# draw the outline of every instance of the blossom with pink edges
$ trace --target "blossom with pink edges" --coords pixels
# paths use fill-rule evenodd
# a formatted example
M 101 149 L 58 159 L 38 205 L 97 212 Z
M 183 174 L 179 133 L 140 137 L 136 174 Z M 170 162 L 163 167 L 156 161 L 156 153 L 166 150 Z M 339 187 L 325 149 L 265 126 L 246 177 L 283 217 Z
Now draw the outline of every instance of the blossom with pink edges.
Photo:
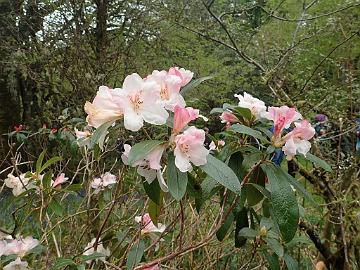
M 239 122 L 239 120 L 232 112 L 226 111 L 222 113 L 220 117 L 222 123 L 235 123 Z
M 282 149 L 287 157 L 287 159 L 290 159 L 298 153 L 305 155 L 307 154 L 311 147 L 311 143 L 309 141 L 315 134 L 315 130 L 307 120 L 303 120 L 300 122 L 295 123 L 295 128 L 281 139 L 286 142 Z
M 158 125 L 164 125 L 169 115 L 162 104 L 158 102 L 160 99 L 161 86 L 152 80 L 143 80 L 137 73 L 133 73 L 125 78 L 122 89 L 116 89 L 118 92 L 123 104 L 124 116 L 124 125 L 126 129 L 133 131 L 138 131 L 143 125 L 144 121 L 151 124 Z
M 14 254 L 20 256 L 18 257 L 22 257 L 24 256 L 34 248 L 39 245 L 39 241 L 31 236 L 27 236 L 29 237 L 21 238 L 23 237 L 18 237 L 17 239 L 13 239 L 9 241 L 6 241 L 5 250 L 2 255 L 10 255 Z
M 54 188 L 55 187 L 62 184 L 62 183 L 66 182 L 69 178 L 67 176 L 66 178 L 64 173 L 62 173 L 56 177 L 55 181 L 52 181 L 51 186 L 52 187 Z
M 150 184 L 157 178 L 159 182 L 160 187 L 164 192 L 168 192 L 168 187 L 163 177 L 161 169 L 162 168 L 161 163 L 161 159 L 164 151 L 166 147 L 165 145 L 159 145 L 152 150 L 148 155 L 137 161 L 132 164 L 133 167 L 137 167 L 137 173 L 145 178 L 145 180 Z M 130 165 L 128 161 L 128 157 L 131 149 L 131 146 L 127 144 L 124 144 L 124 150 L 125 150 L 121 156 L 122 161 L 126 165 Z
M 205 131 L 193 126 L 185 130 L 183 134 L 177 135 L 175 138 L 175 142 L 176 146 L 174 151 L 175 159 L 175 164 L 178 169 L 182 172 L 186 172 L 192 169 L 191 161 L 194 165 L 198 166 L 206 164 L 207 160 L 207 155 L 209 154 L 209 150 L 204 147 L 205 135 Z
M 171 68 L 170 68 L 168 73 L 171 75 L 175 75 L 179 77 L 181 79 L 180 84 L 181 88 L 182 87 L 189 83 L 193 77 L 193 72 L 189 71 L 190 70 L 186 70 L 183 68 L 173 67 Z
M 251 112 L 255 117 L 257 119 L 263 118 L 266 112 L 267 107 L 266 106 L 264 102 L 260 100 L 245 92 L 244 93 L 243 95 L 235 94 L 234 96 L 238 98 L 239 100 L 238 107 L 245 108 L 249 109 Z
M 25 261 L 21 261 L 21 260 L 19 257 L 15 260 L 6 265 L 3 269 L 6 270 L 28 270 L 31 268 L 28 268 L 28 263 Z
M 141 234 L 156 233 L 162 233 L 165 231 L 166 227 L 164 224 L 158 223 L 158 226 L 155 226 L 151 219 L 150 215 L 147 213 L 146 213 L 142 216 L 136 216 L 135 218 L 135 222 L 140 223 L 142 224 Z
M 159 101 L 165 109 L 173 111 L 175 106 L 178 105 L 184 108 L 186 104 L 184 99 L 180 93 L 181 81 L 182 83 L 180 76 L 172 75 L 167 72 L 163 70 L 163 71 L 154 70 L 151 75 L 146 78 L 146 81 L 152 81 L 156 82 L 159 86 L 159 97 L 160 97 Z
M 264 115 L 266 119 L 272 120 L 274 123 L 274 136 L 278 138 L 281 137 L 283 129 L 285 128 L 289 128 L 291 123 L 298 120 L 302 118 L 301 114 L 296 111 L 295 108 L 290 108 L 287 106 L 283 106 L 279 107 L 270 107 L 268 108 L 268 112 Z
M 89 125 L 97 128 L 103 124 L 107 122 L 113 121 L 114 122 L 119 119 L 123 116 L 123 102 L 121 97 L 119 97 L 119 91 L 111 89 L 106 86 L 100 86 L 98 91 L 92 103 L 87 101 L 84 107 L 85 111 L 88 115 L 86 119 Z
M 193 109 L 192 107 L 188 107 L 184 108 L 177 105 L 174 109 L 174 120 L 173 133 L 176 134 L 180 133 L 187 125 L 187 124 L 196 119 L 199 117 L 199 110 L 197 109 Z

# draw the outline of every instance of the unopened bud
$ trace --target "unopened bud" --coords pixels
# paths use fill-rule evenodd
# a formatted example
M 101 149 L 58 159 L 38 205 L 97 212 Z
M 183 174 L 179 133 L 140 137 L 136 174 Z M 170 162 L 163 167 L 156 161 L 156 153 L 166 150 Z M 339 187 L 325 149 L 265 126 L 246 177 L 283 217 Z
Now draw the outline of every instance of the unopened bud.
M 262 236 L 263 237 L 267 235 L 267 230 L 265 226 L 262 226 L 260 230 L 260 236 Z

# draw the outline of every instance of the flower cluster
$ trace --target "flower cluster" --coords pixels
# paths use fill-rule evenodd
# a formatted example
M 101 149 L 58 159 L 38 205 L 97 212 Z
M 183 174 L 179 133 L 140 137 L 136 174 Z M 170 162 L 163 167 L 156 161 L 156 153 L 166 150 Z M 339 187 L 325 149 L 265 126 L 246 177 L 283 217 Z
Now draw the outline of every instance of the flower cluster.
M 21 270 L 30 269 L 28 268 L 28 264 L 26 261 L 22 261 L 21 258 L 25 256 L 27 254 L 33 249 L 37 246 L 39 245 L 39 241 L 30 236 L 23 238 L 22 237 L 18 237 L 15 239 L 11 239 L 11 237 L 6 237 L 5 239 L 1 240 L 0 241 L 0 256 L 5 255 L 5 256 L 12 255 L 16 255 L 17 257 L 16 261 L 11 262 L 4 267 L 5 270 L 18 269 L 23 269 Z
M 138 74 L 134 73 L 126 77 L 121 88 L 117 88 L 111 89 L 105 86 L 100 86 L 96 96 L 92 103 L 86 101 L 85 110 L 88 115 L 87 120 L 88 124 L 96 128 L 107 122 L 114 122 L 119 119 L 123 118 L 125 128 L 132 131 L 137 131 L 142 127 L 145 122 L 156 125 L 164 125 L 169 115 L 168 111 L 173 111 L 176 104 L 185 108 L 185 103 L 184 99 L 180 94 L 180 89 L 184 86 L 192 79 L 193 73 L 189 71 L 175 67 L 168 70 L 170 71 L 154 71 L 145 78 L 141 78 Z
M 301 114 L 296 111 L 295 108 L 289 108 L 288 106 L 274 107 L 266 107 L 264 102 L 254 97 L 244 91 L 244 95 L 235 95 L 239 100 L 238 107 L 249 109 L 255 120 L 264 119 L 272 120 L 273 124 L 272 131 L 273 131 L 272 144 L 276 147 L 280 147 L 289 160 L 299 153 L 305 155 L 310 150 L 311 146 L 309 141 L 315 134 L 315 130 L 307 120 L 302 120 Z M 227 124 L 227 127 L 230 127 L 231 123 L 241 122 L 230 109 L 222 113 L 220 117 L 221 121 Z M 290 131 L 291 125 L 293 123 L 295 127 Z M 284 135 L 285 131 L 289 132 Z
M 175 159 L 175 164 L 181 172 L 186 172 L 192 169 L 191 163 L 197 166 L 204 165 L 207 161 L 206 157 L 210 152 L 204 147 L 205 135 L 205 131 L 194 127 L 187 128 L 188 124 L 199 117 L 206 121 L 208 119 L 199 114 L 199 110 L 186 106 L 185 100 L 180 93 L 181 88 L 190 82 L 193 76 L 193 72 L 175 66 L 167 71 L 154 71 L 145 78 L 141 78 L 138 74 L 134 73 L 126 77 L 121 88 L 111 89 L 102 85 L 92 103 L 88 102 L 85 105 L 85 110 L 88 114 L 87 119 L 88 124 L 96 128 L 105 123 L 112 122 L 123 118 L 125 128 L 131 131 L 137 131 L 143 126 L 144 122 L 156 125 L 161 125 L 165 124 L 170 114 L 173 114 L 173 129 L 169 142 L 160 145 L 155 148 L 146 156 L 129 165 L 128 158 L 132 146 L 124 144 L 124 151 L 122 155 L 123 163 L 137 168 L 137 172 L 150 184 L 156 177 L 163 191 L 167 192 L 168 188 L 163 177 L 162 172 L 161 158 L 166 149 L 169 147 L 174 151 Z M 77 132 L 78 137 L 84 137 L 90 135 L 81 133 Z M 94 180 L 96 188 L 98 181 Z

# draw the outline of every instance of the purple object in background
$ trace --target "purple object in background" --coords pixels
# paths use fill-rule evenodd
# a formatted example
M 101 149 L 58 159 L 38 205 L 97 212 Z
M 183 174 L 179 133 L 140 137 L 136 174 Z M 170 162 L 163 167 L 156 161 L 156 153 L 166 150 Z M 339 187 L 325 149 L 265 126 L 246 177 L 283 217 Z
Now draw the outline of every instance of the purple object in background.
M 327 116 L 323 114 L 317 114 L 315 117 L 315 121 L 318 122 L 324 122 L 328 120 Z

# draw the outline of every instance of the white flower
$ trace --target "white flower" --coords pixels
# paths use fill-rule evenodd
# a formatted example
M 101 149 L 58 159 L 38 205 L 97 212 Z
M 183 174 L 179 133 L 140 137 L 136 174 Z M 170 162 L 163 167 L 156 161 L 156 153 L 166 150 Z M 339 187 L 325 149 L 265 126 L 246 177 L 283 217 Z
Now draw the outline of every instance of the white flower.
M 204 130 L 198 129 L 192 125 L 191 127 L 184 131 L 184 133 L 176 136 L 175 139 L 176 147 L 174 151 L 175 159 L 175 164 L 178 169 L 182 172 L 186 172 L 191 170 L 192 168 L 190 161 L 197 166 L 203 165 L 207 163 L 207 155 L 209 154 L 209 150 L 204 147 L 205 135 Z
M 96 239 L 94 238 L 93 238 L 90 243 L 89 242 L 85 248 L 83 255 L 89 256 L 96 252 L 100 253 L 104 255 L 104 258 L 99 259 L 102 261 L 105 261 L 105 257 L 111 256 L 110 255 L 111 253 L 109 249 L 107 248 L 106 250 L 100 241 L 98 243 L 96 251 L 94 250 L 94 246 L 93 248 Z
M 142 159 L 135 162 L 132 166 L 137 168 L 137 173 L 145 178 L 146 181 L 150 184 L 157 178 L 159 182 L 160 187 L 164 192 L 168 192 L 168 187 L 163 177 L 161 170 L 161 165 L 160 163 L 163 152 L 165 150 L 165 146 L 159 145 L 152 150 L 147 156 Z M 122 160 L 125 165 L 129 165 L 128 160 L 128 156 L 132 147 L 128 144 L 124 144 L 124 148 L 125 150 L 121 156 Z
M 146 79 L 146 81 L 154 81 L 160 86 L 159 91 L 160 100 L 158 101 L 167 109 L 173 111 L 176 104 L 184 108 L 186 104 L 184 99 L 180 93 L 180 86 L 182 81 L 180 77 L 175 75 L 167 74 L 169 73 L 165 71 L 161 71 L 155 70 Z
M 265 113 L 266 113 L 266 107 L 264 102 L 260 100 L 245 92 L 244 93 L 243 97 L 242 95 L 235 94 L 234 96 L 238 98 L 239 100 L 238 106 L 244 108 L 248 108 L 251 112 L 256 118 L 257 119 L 263 118 Z
M 161 125 L 165 124 L 169 114 L 159 102 L 160 98 L 160 86 L 156 82 L 143 80 L 138 74 L 134 73 L 125 78 L 122 89 L 114 89 L 119 91 L 119 95 L 122 99 L 124 111 L 124 125 L 126 129 L 133 131 L 138 131 L 143 125 L 143 121 L 156 125 Z
M 4 182 L 6 186 L 12 189 L 12 192 L 14 196 L 18 196 L 22 193 L 26 191 L 28 189 L 34 188 L 34 185 L 31 183 L 29 183 L 31 179 L 32 178 L 25 177 L 25 174 L 22 174 L 18 177 L 17 177 L 12 174 L 8 174 L 8 175 Z
M 28 263 L 25 261 L 20 261 L 22 260 L 18 257 L 15 261 L 13 261 L 5 266 L 4 267 L 3 269 L 6 270 L 28 270 Z
M 23 238 L 19 237 L 19 238 L 8 241 L 6 241 L 6 245 L 4 255 L 10 255 L 15 254 L 21 257 L 25 256 L 26 254 L 34 248 L 39 245 L 39 241 L 31 236 L 27 236 L 29 237 Z
M 95 194 L 96 194 L 101 190 L 108 186 L 115 184 L 116 184 L 116 176 L 110 173 L 111 172 L 106 172 L 106 173 L 101 175 L 100 178 L 94 178 L 92 182 L 91 181 L 91 186 L 94 190 L 95 188 Z
M 149 214 L 147 213 L 146 213 L 142 216 L 136 216 L 135 218 L 135 222 L 140 223 L 141 223 L 142 227 L 141 233 L 143 234 L 152 233 L 162 233 L 165 231 L 166 227 L 164 224 L 158 223 L 158 226 L 155 226 L 151 219 Z

